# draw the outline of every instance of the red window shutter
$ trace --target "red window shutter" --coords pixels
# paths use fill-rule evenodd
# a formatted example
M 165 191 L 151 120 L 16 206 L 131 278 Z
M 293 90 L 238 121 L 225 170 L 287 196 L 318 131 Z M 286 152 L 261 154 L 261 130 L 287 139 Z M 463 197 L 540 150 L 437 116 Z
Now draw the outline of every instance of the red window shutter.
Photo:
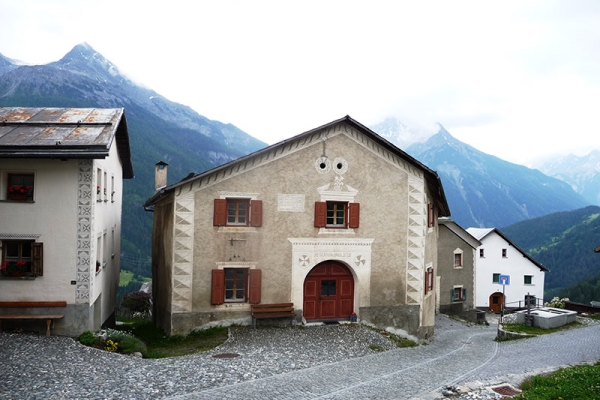
M 214 202 L 213 225 L 214 226 L 225 226 L 227 222 L 227 201 L 224 199 L 215 199 Z
M 314 226 L 317 227 L 325 227 L 326 225 L 326 213 L 327 207 L 326 202 L 315 202 L 315 207 Z
M 249 269 L 249 291 L 248 302 L 252 304 L 257 304 L 261 302 L 261 281 L 262 275 L 260 269 Z
M 255 227 L 261 227 L 262 225 L 262 211 L 263 207 L 262 200 L 252 200 L 250 206 L 250 226 Z
M 428 227 L 432 227 L 435 226 L 435 215 L 434 208 L 433 204 L 428 204 Z
M 224 297 L 225 271 L 221 269 L 213 269 L 212 272 L 211 295 L 211 305 L 218 305 L 224 303 Z
M 32 250 L 32 262 L 31 264 L 32 268 L 31 270 L 34 276 L 43 276 L 43 243 L 39 242 L 36 242 L 31 244 Z
M 349 228 L 357 228 L 359 227 L 360 205 L 359 203 L 349 203 Z

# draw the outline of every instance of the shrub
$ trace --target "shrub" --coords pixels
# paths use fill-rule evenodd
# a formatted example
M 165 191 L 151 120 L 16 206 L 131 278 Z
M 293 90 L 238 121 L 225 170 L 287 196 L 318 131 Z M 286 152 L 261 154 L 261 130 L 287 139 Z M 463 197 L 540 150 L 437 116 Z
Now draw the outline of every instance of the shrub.
M 90 331 L 86 331 L 81 334 L 78 338 L 79 342 L 86 346 L 93 347 L 100 345 L 100 341 L 93 332 Z
M 126 294 L 123 298 L 121 305 L 126 308 L 134 312 L 140 312 L 138 313 L 148 314 L 150 310 L 151 304 L 151 295 L 148 293 L 140 291 Z
M 545 303 L 545 306 L 548 307 L 559 308 L 564 309 L 565 307 L 565 302 L 569 301 L 569 299 L 568 298 L 564 298 L 560 299 L 559 297 L 555 297 L 550 301 L 552 302 Z
M 107 332 L 107 344 L 109 340 L 118 343 L 118 353 L 129 354 L 136 352 L 140 352 L 145 357 L 147 353 L 147 348 L 145 344 L 139 339 L 127 332 L 110 329 Z

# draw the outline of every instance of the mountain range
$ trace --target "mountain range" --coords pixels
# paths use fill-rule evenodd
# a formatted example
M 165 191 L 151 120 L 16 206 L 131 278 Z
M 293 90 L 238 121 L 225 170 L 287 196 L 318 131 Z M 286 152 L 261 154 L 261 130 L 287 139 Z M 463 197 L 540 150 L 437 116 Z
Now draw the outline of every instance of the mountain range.
M 168 100 L 154 91 L 138 85 L 120 73 L 117 67 L 85 43 L 76 46 L 60 60 L 44 65 L 26 65 L 0 55 L 0 106 L 47 107 L 83 107 L 124 108 L 129 131 L 135 178 L 124 182 L 123 213 L 122 267 L 149 277 L 152 216 L 143 210 L 142 205 L 154 192 L 154 169 L 158 160 L 169 163 L 169 184 L 193 172 L 206 170 L 267 146 L 233 125 L 211 120 L 197 113 L 188 107 Z
M 591 204 L 600 205 L 600 150 L 592 150 L 589 154 L 582 156 L 570 155 L 558 157 L 540 163 L 535 167 L 545 174 L 559 179 L 568 183 Z
M 148 276 L 152 217 L 140 207 L 154 192 L 154 164 L 160 160 L 169 163 L 169 184 L 186 177 L 190 172 L 199 173 L 267 146 L 233 125 L 210 120 L 188 107 L 169 100 L 152 90 L 139 85 L 120 73 L 117 67 L 85 43 L 76 46 L 60 60 L 44 65 L 28 65 L 0 56 L 0 106 L 47 107 L 124 107 L 129 129 L 135 178 L 124 182 L 122 268 Z M 440 125 L 439 131 L 422 143 L 414 143 L 426 139 L 426 134 L 414 131 L 392 118 L 371 128 L 440 174 L 453 219 L 463 227 L 503 227 L 521 221 L 560 211 L 574 210 L 590 204 L 565 183 L 535 170 L 507 162 L 482 152 L 457 140 Z

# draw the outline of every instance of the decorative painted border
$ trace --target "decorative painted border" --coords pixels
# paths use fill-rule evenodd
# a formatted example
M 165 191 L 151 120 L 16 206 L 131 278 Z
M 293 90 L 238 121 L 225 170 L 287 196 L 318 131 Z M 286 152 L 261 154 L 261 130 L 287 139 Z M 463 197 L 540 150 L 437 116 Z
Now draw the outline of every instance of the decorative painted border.
M 91 271 L 92 237 L 94 210 L 92 199 L 93 175 L 93 160 L 87 159 L 82 159 L 78 161 L 78 188 L 77 211 L 77 237 L 76 294 L 76 303 L 83 304 L 89 304 L 90 296 L 93 286 Z
M 184 313 L 192 311 L 193 277 L 193 260 L 194 238 L 194 208 L 195 206 L 194 195 L 191 193 L 184 196 L 176 196 L 175 201 L 174 230 L 174 249 L 173 272 L 173 286 L 172 305 L 171 309 L 172 313 Z
M 408 217 L 407 240 L 406 301 L 406 305 L 420 305 L 423 297 L 424 273 L 425 239 L 427 216 L 427 207 L 425 201 L 424 181 L 409 175 L 408 182 Z

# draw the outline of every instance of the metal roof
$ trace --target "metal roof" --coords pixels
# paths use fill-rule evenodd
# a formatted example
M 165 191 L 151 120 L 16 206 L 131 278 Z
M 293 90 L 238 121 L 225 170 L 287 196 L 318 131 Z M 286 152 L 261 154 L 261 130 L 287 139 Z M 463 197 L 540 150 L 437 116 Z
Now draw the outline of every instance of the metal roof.
M 14 107 L 0 107 L 0 158 L 57 158 L 61 159 L 86 158 L 98 159 L 107 157 L 115 138 L 119 156 L 121 160 L 124 178 L 133 178 L 133 170 L 127 125 L 123 108 L 108 109 L 96 108 L 36 108 Z

